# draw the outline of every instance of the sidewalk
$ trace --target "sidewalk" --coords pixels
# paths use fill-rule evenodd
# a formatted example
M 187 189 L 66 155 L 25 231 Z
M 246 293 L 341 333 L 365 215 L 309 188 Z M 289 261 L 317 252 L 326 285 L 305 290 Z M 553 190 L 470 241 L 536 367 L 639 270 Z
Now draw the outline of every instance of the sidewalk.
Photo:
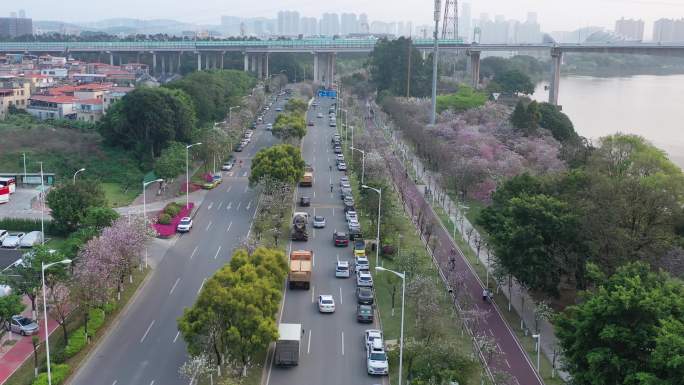
M 449 213 L 452 222 L 458 225 L 463 241 L 467 243 L 475 255 L 477 255 L 477 244 L 476 239 L 480 238 L 480 234 L 472 225 L 466 217 L 448 195 L 442 191 L 438 182 L 438 178 L 429 171 L 425 169 L 420 159 L 412 153 L 409 147 L 398 139 L 396 134 L 392 130 L 390 141 L 392 148 L 404 161 L 404 165 L 410 164 L 414 171 L 419 183 L 424 184 L 424 188 L 420 191 L 427 201 L 440 206 L 445 212 Z M 527 293 L 523 293 L 514 279 L 510 294 L 505 286 L 497 288 L 508 298 L 511 305 L 524 321 L 525 328 L 531 331 L 535 324 L 533 307 L 535 302 Z M 553 361 L 554 351 L 558 352 L 560 350 L 553 326 L 549 321 L 539 320 L 539 329 L 542 336 L 541 343 L 542 351 L 549 361 Z M 493 252 L 489 251 L 486 246 L 481 244 L 479 255 L 480 262 L 491 272 L 486 255 L 493 256 Z M 564 381 L 570 380 L 569 374 L 557 368 L 557 372 Z M 425 187 L 429 188 L 431 194 L 425 196 Z M 525 311 L 522 311 L 522 299 L 524 295 Z M 469 232 L 473 232 L 469 242 L 466 234 Z M 560 361 L 559 353 L 557 353 L 556 363 Z M 381 122 L 377 127 L 386 127 Z M 521 325 L 511 325 L 511 327 L 518 327 Z
M 0 375 L 0 385 L 4 384 L 19 367 L 33 355 L 32 336 L 23 336 L 7 332 L 0 340 Z M 41 346 L 45 340 L 44 320 L 40 317 L 42 315 L 39 311 L 39 318 L 36 322 L 39 324 L 40 331 L 38 335 Z M 48 332 L 50 336 L 59 326 L 57 322 L 49 318 L 48 321 Z M 26 310 L 21 314 L 31 318 L 31 307 L 29 301 Z M 17 342 L 6 350 L 5 342 L 11 339 Z

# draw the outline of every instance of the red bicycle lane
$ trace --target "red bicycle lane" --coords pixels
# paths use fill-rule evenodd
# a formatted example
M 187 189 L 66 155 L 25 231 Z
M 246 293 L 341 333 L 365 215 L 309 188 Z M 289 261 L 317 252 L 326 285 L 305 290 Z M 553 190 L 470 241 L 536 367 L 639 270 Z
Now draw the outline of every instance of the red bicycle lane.
M 17 341 L 10 349 L 0 356 L 0 385 L 4 384 L 19 368 L 24 363 L 32 356 L 33 352 L 32 337 L 28 336 L 12 335 L 11 338 L 16 338 Z M 42 319 L 35 321 L 39 324 L 40 330 L 38 334 L 41 346 L 45 339 L 44 322 Z M 49 318 L 48 319 L 48 332 L 50 336 L 57 328 L 59 326 L 57 322 Z

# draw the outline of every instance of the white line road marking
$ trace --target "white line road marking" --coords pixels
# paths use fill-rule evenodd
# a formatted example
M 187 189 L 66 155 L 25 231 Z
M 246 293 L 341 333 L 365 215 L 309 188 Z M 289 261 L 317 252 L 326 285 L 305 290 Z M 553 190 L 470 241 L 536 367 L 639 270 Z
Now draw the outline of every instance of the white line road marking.
M 507 359 L 505 359 L 505 361 L 506 363 L 510 370 L 511 366 Z
M 312 304 L 313 303 L 316 301 L 314 300 L 315 296 L 315 286 L 312 285 L 311 289 L 312 297 L 311 296 L 312 300 Z
M 217 257 L 221 249 L 221 246 L 219 246 L 216 253 L 214 257 L 214 259 L 217 259 Z
M 503 351 L 498 343 L 498 341 L 496 344 L 499 351 L 502 352 Z
M 178 277 L 174 284 L 170 290 L 169 295 L 172 294 L 180 280 L 180 276 L 179 279 Z
M 342 288 L 343 287 L 339 287 L 340 298 L 339 302 L 340 300 L 340 305 L 343 304 Z
M 239 209 L 241 205 L 241 202 L 238 202 L 238 205 L 236 206 L 236 210 L 240 210 Z
M 332 211 L 332 216 L 335 216 L 335 209 L 333 206 Z
M 249 171 L 244 171 L 242 175 L 243 177 L 247 176 L 248 172 Z
M 315 253 L 312 253 L 312 267 L 315 267 Z
M 255 218 L 258 212 L 258 207 L 255 207 L 255 209 L 254 213 L 252 217 L 252 219 L 256 219 Z
M 198 290 L 197 294 L 199 295 L 199 293 L 200 293 L 202 289 L 204 284 L 205 284 L 206 280 L 206 278 L 204 278 L 201 284 L 199 289 Z
M 341 345 L 342 351 L 342 355 L 344 355 L 344 333 L 345 332 L 341 331 L 341 340 L 342 344 Z
M 210 202 L 207 208 L 209 211 L 213 206 L 213 202 Z
M 230 210 L 232 207 L 232 202 L 229 202 L 226 208 L 226 210 Z
M 196 246 L 193 251 L 190 257 L 190 259 L 192 259 L 198 250 L 198 246 Z
M 250 200 L 247 205 L 246 208 L 246 210 L 249 210 L 251 206 L 252 202 L 252 200 Z
M 143 343 L 144 340 L 148 334 L 155 322 L 155 320 L 153 320 L 140 340 L 140 343 Z
M 493 336 L 494 336 L 494 334 L 492 330 L 490 329 L 488 329 L 489 333 Z
M 173 343 L 175 343 L 179 336 L 180 332 L 179 330 L 173 340 Z
M 226 192 L 230 192 L 232 188 L 232 184 L 231 186 L 230 184 L 226 190 Z
M 311 335 L 312 331 L 313 330 L 309 329 L 309 336 L 307 344 L 307 354 L 310 354 L 311 339 Z
M 212 222 L 213 221 L 209 221 L 208 225 L 206 226 L 206 230 L 209 230 L 210 226 L 211 228 Z
M 118 380 L 115 380 L 112 384 L 112 385 L 116 385 L 118 382 Z
M 313 194 L 313 198 L 317 197 L 316 196 L 316 191 L 314 190 Z
M 218 211 L 220 209 L 223 203 L 223 201 L 220 201 L 218 206 L 217 209 Z
M 156 380 L 152 380 L 150 384 L 148 385 L 154 385 L 155 381 Z
M 228 226 L 226 230 L 226 232 L 229 232 L 233 222 L 231 221 Z

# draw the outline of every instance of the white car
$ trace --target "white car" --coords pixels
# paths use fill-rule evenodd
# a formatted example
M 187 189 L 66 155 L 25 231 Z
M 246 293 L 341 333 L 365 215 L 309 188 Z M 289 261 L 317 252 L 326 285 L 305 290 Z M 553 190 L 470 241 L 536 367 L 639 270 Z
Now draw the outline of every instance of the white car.
M 233 166 L 233 162 L 231 161 L 224 163 L 221 168 L 224 171 L 228 171 L 232 170 Z
M 336 159 L 339 163 L 339 161 L 344 161 L 345 159 L 344 160 L 344 155 L 342 154 L 336 154 Z
M 183 217 L 180 221 L 177 226 L 177 231 L 180 232 L 189 232 L 193 225 L 193 220 L 189 217 Z
M 384 350 L 383 342 L 380 340 L 374 339 L 367 349 L 367 370 L 368 374 L 375 375 L 388 375 L 388 361 L 387 356 Z
M 268 131 L 272 131 L 273 127 L 274 126 L 270 123 L 269 122 L 266 126 L 266 130 Z
M 358 270 L 356 280 L 357 286 L 364 287 L 372 287 L 373 285 L 373 280 L 369 270 Z
M 43 242 L 43 235 L 41 231 L 31 231 L 24 236 L 20 241 L 19 246 L 23 248 L 30 248 L 39 244 Z
M 383 340 L 383 333 L 381 330 L 375 329 L 367 329 L 364 333 L 364 346 L 367 351 L 368 347 L 372 345 L 373 340 L 378 340 L 382 343 L 384 343 Z
M 347 167 L 345 162 L 339 162 L 337 165 L 337 167 L 339 171 L 343 171 L 347 170 Z
M 349 278 L 351 273 L 350 274 L 350 269 L 349 262 L 347 261 L 336 261 L 335 277 L 342 278 Z
M 333 313 L 335 310 L 335 305 L 334 300 L 332 295 L 319 295 L 318 300 L 318 304 L 319 312 L 324 313 Z
M 323 115 L 320 111 L 317 115 L 317 118 L 323 118 Z
M 283 108 L 282 107 L 278 107 L 274 110 L 277 112 L 282 112 L 283 110 Z
M 5 238 L 2 243 L 2 247 L 9 248 L 14 248 L 18 247 L 21 241 L 25 235 L 25 233 L 13 233 L 15 234 L 10 234 L 6 237 Z
M 8 235 L 9 234 L 7 230 L 0 229 L 0 244 Z
M 345 212 L 346 219 L 348 222 L 355 221 L 353 220 L 358 221 L 358 219 L 357 212 L 352 210 Z
M 324 228 L 326 225 L 326 221 L 324 217 L 323 216 L 316 215 L 313 219 L 313 227 L 316 228 Z
M 368 259 L 365 255 L 361 256 L 357 255 L 355 258 L 355 269 L 360 272 L 361 271 L 369 271 L 369 263 Z

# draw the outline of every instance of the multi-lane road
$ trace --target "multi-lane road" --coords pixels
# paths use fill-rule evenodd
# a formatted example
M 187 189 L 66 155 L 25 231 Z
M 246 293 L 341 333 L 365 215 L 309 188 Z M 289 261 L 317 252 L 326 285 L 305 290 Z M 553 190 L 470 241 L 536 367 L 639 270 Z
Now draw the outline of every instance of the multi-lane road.
M 366 371 L 365 351 L 363 343 L 364 329 L 376 328 L 378 324 L 360 324 L 356 320 L 355 278 L 335 278 L 335 264 L 338 259 L 353 262 L 353 253 L 351 242 L 349 247 L 334 247 L 333 240 L 333 230 L 348 231 L 339 190 L 339 180 L 343 173 L 336 170 L 335 155 L 331 146 L 331 139 L 336 130 L 328 126 L 328 110 L 334 99 L 320 99 L 320 106 L 311 108 L 307 114 L 307 120 L 316 124 L 309 128 L 302 144 L 303 158 L 314 167 L 314 187 L 298 187 L 297 197 L 304 195 L 311 197 L 311 206 L 304 208 L 298 207 L 296 211 L 306 211 L 313 215 L 325 216 L 327 226 L 322 229 L 309 229 L 309 242 L 292 242 L 290 248 L 314 250 L 313 276 L 310 290 L 286 290 L 280 322 L 301 324 L 304 330 L 299 366 L 292 368 L 281 368 L 273 366 L 267 368 L 266 385 L 278 385 L 353 384 L 357 385 L 387 383 L 387 378 L 371 378 Z M 328 294 L 334 297 L 336 308 L 333 314 L 320 314 L 317 307 L 317 295 Z M 323 118 L 316 118 L 317 112 L 322 112 Z M 329 191 L 332 183 L 334 192 Z
M 104 339 L 74 376 L 71 383 L 75 385 L 163 385 L 188 384 L 187 380 L 179 376 L 178 369 L 186 359 L 186 346 L 178 331 L 176 321 L 185 308 L 193 304 L 206 279 L 229 260 L 233 250 L 249 232 L 257 207 L 257 196 L 248 186 L 248 178 L 251 159 L 259 149 L 270 146 L 278 142 L 261 124 L 252 136 L 252 142 L 240 153 L 236 153 L 236 160 L 242 160 L 242 167 L 238 161 L 232 171 L 224 174 L 223 183 L 207 194 L 194 219 L 194 227 L 192 231 L 179 237 L 172 248 L 168 250 L 128 308 Z M 275 107 L 284 105 L 284 100 L 279 100 L 266 115 L 264 123 L 274 123 Z

